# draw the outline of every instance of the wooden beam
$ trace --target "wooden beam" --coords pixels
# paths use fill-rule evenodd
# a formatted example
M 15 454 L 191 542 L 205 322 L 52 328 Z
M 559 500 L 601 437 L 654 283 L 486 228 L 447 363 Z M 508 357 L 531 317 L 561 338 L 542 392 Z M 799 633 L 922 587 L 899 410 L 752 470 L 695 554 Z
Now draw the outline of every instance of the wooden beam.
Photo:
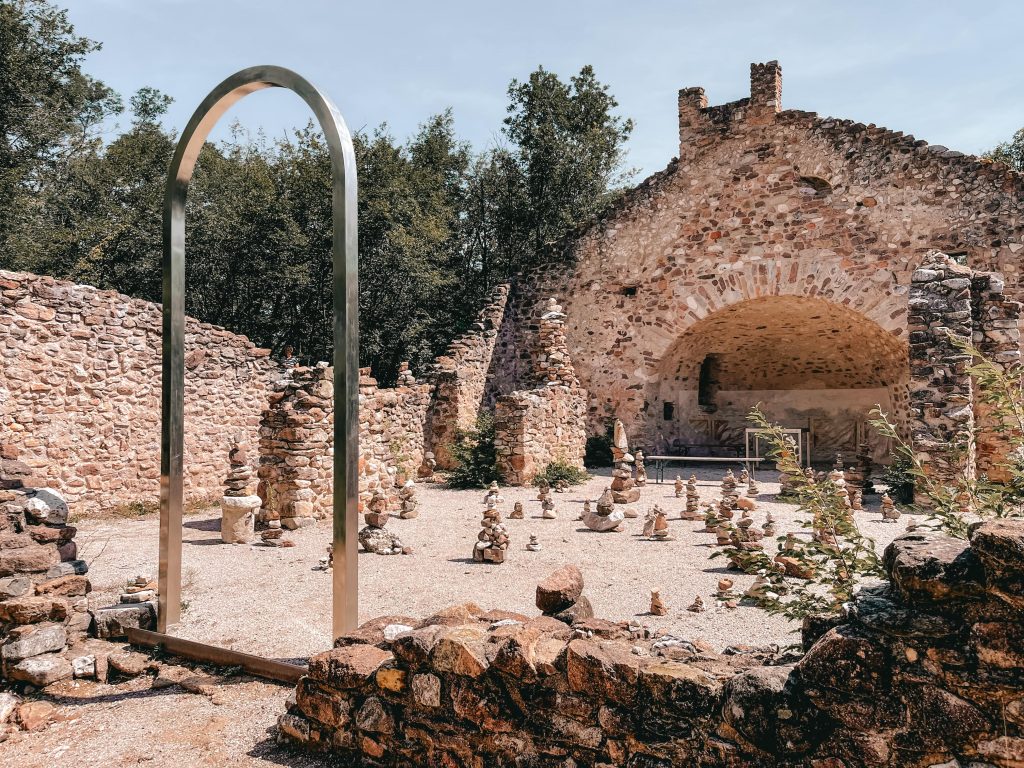
M 305 667 L 184 639 L 167 634 L 134 628 L 127 628 L 128 641 L 133 645 L 150 648 L 160 647 L 163 652 L 194 661 L 228 667 L 240 667 L 254 676 L 294 685 L 308 671 Z

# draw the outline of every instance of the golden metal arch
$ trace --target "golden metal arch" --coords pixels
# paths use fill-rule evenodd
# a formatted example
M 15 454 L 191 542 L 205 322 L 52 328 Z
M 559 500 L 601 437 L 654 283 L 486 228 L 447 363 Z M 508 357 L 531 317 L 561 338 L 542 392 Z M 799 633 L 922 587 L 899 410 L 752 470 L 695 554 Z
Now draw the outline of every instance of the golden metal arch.
M 212 128 L 233 104 L 252 92 L 273 87 L 287 88 L 301 97 L 314 112 L 328 143 L 332 172 L 334 348 L 334 405 L 333 535 L 334 551 L 332 622 L 334 637 L 356 627 L 358 614 L 357 562 L 358 416 L 357 182 L 355 158 L 350 134 L 338 109 L 324 93 L 294 71 L 274 66 L 255 66 L 241 71 L 222 81 L 200 104 L 181 135 L 168 172 L 163 217 L 163 288 L 161 498 L 158 631 L 164 633 L 180 620 L 183 488 L 184 382 L 185 200 L 197 158 Z

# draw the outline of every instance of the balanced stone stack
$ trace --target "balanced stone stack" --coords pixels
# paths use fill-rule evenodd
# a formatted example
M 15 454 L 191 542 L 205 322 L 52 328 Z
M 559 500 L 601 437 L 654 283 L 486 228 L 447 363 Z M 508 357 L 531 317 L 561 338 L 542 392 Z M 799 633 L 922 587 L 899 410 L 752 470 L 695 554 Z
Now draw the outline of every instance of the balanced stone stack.
M 255 518 L 262 503 L 260 496 L 251 494 L 252 469 L 248 466 L 245 448 L 236 443 L 229 450 L 229 473 L 225 481 L 225 491 L 221 501 L 222 516 L 221 527 L 221 538 L 224 543 L 250 543 L 254 540 Z
M 669 530 L 667 516 L 660 506 L 655 505 L 647 514 L 643 531 L 643 535 L 650 540 L 655 541 L 668 541 L 674 539 Z
M 548 299 L 544 305 L 538 324 L 533 355 L 533 367 L 536 380 L 547 386 L 566 386 L 572 388 L 579 388 L 579 382 L 571 361 L 566 340 L 564 326 L 566 315 L 554 297 Z
M 681 477 L 677 475 L 674 482 L 674 488 L 675 498 L 682 498 L 684 490 L 684 483 Z
M 68 648 L 85 640 L 91 623 L 87 595 L 90 590 L 85 561 L 77 559 L 76 528 L 67 525 L 69 510 L 62 496 L 54 490 L 28 488 L 23 482 L 31 477 L 31 468 L 17 460 L 17 451 L 11 446 L 1 446 L 0 451 L 0 678 L 27 683 L 39 687 L 74 676 L 77 669 Z M 84 675 L 87 665 L 81 661 L 77 666 Z
M 507 530 L 503 524 L 498 502 L 498 495 L 489 493 L 485 500 L 486 506 L 480 523 L 481 529 L 478 534 L 478 539 L 474 546 L 472 554 L 474 561 L 500 564 L 504 562 L 507 549 L 510 541 Z
M 637 487 L 645 487 L 647 482 L 647 475 L 644 460 L 643 450 L 636 450 L 634 465 L 635 471 L 635 483 Z
M 589 506 L 585 506 L 583 514 L 583 522 L 589 529 L 600 532 L 622 530 L 622 524 L 625 516 L 623 511 L 615 508 L 613 492 L 610 488 L 606 488 L 596 502 L 596 511 L 590 511 Z
M 869 495 L 874 494 L 875 490 L 871 478 L 873 467 L 873 457 L 870 445 L 867 441 L 863 441 L 859 444 L 856 456 L 857 464 L 857 471 L 861 479 L 861 487 L 864 494 Z
M 387 498 L 378 490 L 368 504 L 368 510 L 364 515 L 365 527 L 358 532 L 358 540 L 365 551 L 382 555 L 389 555 L 404 554 L 403 546 L 397 535 L 387 531 L 385 527 L 390 516 L 387 510 Z
M 698 520 L 702 519 L 699 509 L 700 500 L 697 485 L 697 480 L 695 475 L 692 473 L 686 485 L 686 506 L 681 518 L 687 520 Z
M 883 522 L 897 522 L 900 518 L 901 514 L 899 509 L 895 505 L 888 493 L 883 493 L 881 500 L 881 513 Z
M 612 452 L 613 456 L 613 479 L 611 485 L 611 491 L 616 504 L 626 504 L 638 502 L 641 492 L 636 488 L 632 473 L 634 458 L 630 453 L 624 426 L 617 418 L 614 424 Z
M 418 517 L 419 511 L 419 502 L 417 498 L 417 490 L 413 481 L 410 478 L 401 488 L 398 495 L 401 505 L 400 517 L 403 519 L 410 519 Z
M 433 482 L 437 463 L 434 453 L 431 451 L 424 451 L 423 460 L 417 471 L 417 476 L 421 481 L 428 482 Z

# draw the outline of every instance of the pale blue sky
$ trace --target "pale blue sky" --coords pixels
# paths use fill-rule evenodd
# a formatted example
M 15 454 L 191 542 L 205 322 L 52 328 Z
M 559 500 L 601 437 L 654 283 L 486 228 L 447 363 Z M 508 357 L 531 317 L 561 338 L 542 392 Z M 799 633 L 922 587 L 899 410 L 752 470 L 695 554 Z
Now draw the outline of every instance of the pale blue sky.
M 155 86 L 177 99 L 165 121 L 179 130 L 202 97 L 226 75 L 252 64 L 279 64 L 296 70 L 330 93 L 354 131 L 386 121 L 397 136 L 405 137 L 429 115 L 452 106 L 458 133 L 479 148 L 495 141 L 505 113 L 507 84 L 541 64 L 566 78 L 590 63 L 619 100 L 621 113 L 636 120 L 628 162 L 646 174 L 662 168 L 676 153 L 676 91 L 682 87 L 704 85 L 712 105 L 748 95 L 748 64 L 778 58 L 784 73 L 783 105 L 885 126 L 963 151 L 981 152 L 1024 126 L 1019 34 L 1024 24 L 1024 4 L 1018 2 L 778 1 L 718 2 L 517 0 L 503 3 L 467 0 L 330 2 L 326 0 L 62 0 L 79 32 L 104 43 L 103 50 L 89 58 L 87 69 L 127 97 L 141 85 Z M 308 120 L 304 105 L 290 93 L 262 92 L 243 101 L 233 113 L 252 131 L 261 127 L 273 137 Z

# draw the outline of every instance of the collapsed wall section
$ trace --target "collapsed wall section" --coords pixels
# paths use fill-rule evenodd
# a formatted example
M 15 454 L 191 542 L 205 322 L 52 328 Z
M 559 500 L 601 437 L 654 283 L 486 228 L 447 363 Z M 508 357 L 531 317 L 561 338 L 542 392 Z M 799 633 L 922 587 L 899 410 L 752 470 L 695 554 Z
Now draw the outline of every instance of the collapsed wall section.
M 0 271 L 0 426 L 5 440 L 19 451 L 21 460 L 34 471 L 34 483 L 56 489 L 83 514 L 105 509 L 158 502 L 160 466 L 161 306 L 113 292 L 30 274 Z M 248 339 L 212 325 L 187 318 L 185 341 L 185 433 L 184 486 L 187 501 L 217 498 L 228 467 L 227 450 L 233 437 L 250 449 L 255 448 L 261 413 L 266 405 L 267 382 L 274 367 L 267 350 L 257 348 Z

